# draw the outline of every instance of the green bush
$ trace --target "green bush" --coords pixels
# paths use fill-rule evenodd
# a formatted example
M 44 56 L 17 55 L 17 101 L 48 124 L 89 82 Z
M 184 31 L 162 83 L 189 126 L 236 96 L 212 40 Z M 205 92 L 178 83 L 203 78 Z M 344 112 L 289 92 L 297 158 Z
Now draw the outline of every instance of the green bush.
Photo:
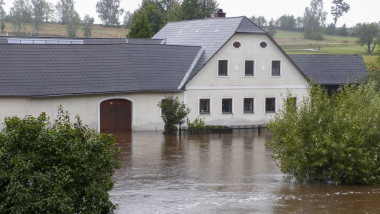
M 167 134 L 173 133 L 173 130 L 177 128 L 177 126 L 181 126 L 185 121 L 185 119 L 191 110 L 182 102 L 182 104 L 179 100 L 177 96 L 176 98 L 169 96 L 164 99 L 158 103 L 158 105 L 161 109 L 161 116 L 163 120 L 165 125 L 164 130 L 165 128 L 164 133 Z
M 294 107 L 292 102 L 287 102 L 283 109 L 268 126 L 269 130 L 273 133 L 273 138 L 268 144 L 273 151 L 282 171 L 287 174 L 301 181 L 333 182 L 339 184 L 380 184 L 380 95 L 371 84 L 352 86 L 346 86 L 330 96 L 319 86 L 312 86 L 309 90 L 309 98 L 305 98 L 300 106 Z
M 77 122 L 70 124 L 69 115 L 60 108 L 58 112 L 58 118 L 54 125 L 50 124 L 46 115 L 42 114 L 36 118 L 29 115 L 22 119 L 15 117 L 5 119 L 5 127 L 0 135 L 0 213 L 114 213 L 115 205 L 110 202 L 108 192 L 113 186 L 112 176 L 115 169 L 119 167 L 119 162 L 116 157 L 118 152 L 114 139 L 111 135 L 99 134 L 83 125 L 77 115 Z

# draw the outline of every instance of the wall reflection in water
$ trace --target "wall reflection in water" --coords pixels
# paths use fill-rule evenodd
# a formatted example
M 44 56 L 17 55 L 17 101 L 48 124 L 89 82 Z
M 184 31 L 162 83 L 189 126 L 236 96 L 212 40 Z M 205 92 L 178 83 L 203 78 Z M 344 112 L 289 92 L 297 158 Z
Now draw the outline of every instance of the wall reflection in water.
M 122 168 L 116 172 L 114 178 L 116 182 L 114 188 L 110 193 L 112 201 L 118 204 L 118 213 L 243 213 L 330 212 L 359 211 L 380 212 L 380 187 L 340 187 L 325 185 L 303 185 L 292 182 L 284 175 L 280 171 L 273 160 L 271 151 L 265 147 L 265 143 L 269 136 L 266 132 L 258 134 L 256 130 L 236 130 L 229 134 L 216 134 L 192 136 L 165 136 L 158 132 L 146 132 L 118 133 L 118 144 L 122 151 L 120 157 Z

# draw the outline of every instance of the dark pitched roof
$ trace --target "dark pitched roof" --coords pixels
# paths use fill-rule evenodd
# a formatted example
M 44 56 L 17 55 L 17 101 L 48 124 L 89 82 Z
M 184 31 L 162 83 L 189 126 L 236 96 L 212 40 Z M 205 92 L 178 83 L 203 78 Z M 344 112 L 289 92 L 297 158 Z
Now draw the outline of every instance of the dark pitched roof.
M 174 22 L 170 22 L 160 30 L 157 34 L 153 36 L 153 39 L 166 39 L 166 44 L 173 45 L 196 45 L 205 47 L 205 50 L 192 74 L 190 75 L 190 79 L 195 75 L 197 71 L 201 69 L 220 49 L 235 33 L 258 33 L 265 34 L 266 32 L 260 28 L 247 18 L 245 17 L 231 17 L 229 18 L 213 18 L 205 19 Z
M 86 94 L 155 91 L 176 91 L 181 82 L 193 63 L 202 48 L 193 46 L 151 45 L 120 44 L 116 45 L 11 45 L 5 44 L 0 47 L 0 96 L 57 96 L 79 94 Z
M 339 85 L 347 83 L 354 83 L 361 80 L 368 74 L 364 63 L 362 57 L 358 55 L 289 55 L 290 57 L 300 69 L 309 79 L 313 79 L 315 83 L 318 83 L 324 85 Z
M 128 38 L 127 41 L 127 43 L 134 44 L 165 44 L 166 41 L 162 39 L 149 39 L 133 38 Z

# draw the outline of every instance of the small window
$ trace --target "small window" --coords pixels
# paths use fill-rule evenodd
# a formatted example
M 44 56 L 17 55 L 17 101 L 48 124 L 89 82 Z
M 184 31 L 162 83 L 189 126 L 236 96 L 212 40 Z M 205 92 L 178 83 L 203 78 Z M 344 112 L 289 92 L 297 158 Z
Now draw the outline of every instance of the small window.
M 266 43 L 268 42 L 263 41 L 261 42 L 260 43 L 260 47 L 262 48 L 266 48 L 268 44 Z
M 228 76 L 228 60 L 219 60 L 218 63 L 218 76 Z
M 245 63 L 245 76 L 254 76 L 254 61 L 252 60 L 246 60 Z
M 222 113 L 225 114 L 231 114 L 232 112 L 232 99 L 230 98 L 226 99 L 222 99 Z
M 199 106 L 199 113 L 202 114 L 210 114 L 210 99 L 200 99 Z
M 254 98 L 244 98 L 244 113 L 254 113 Z
M 236 42 L 233 43 L 233 46 L 236 48 L 240 48 L 241 44 L 241 43 L 236 41 Z
M 265 107 L 265 112 L 268 113 L 274 113 L 275 111 L 276 99 L 274 98 L 266 98 Z
M 281 76 L 281 61 L 277 60 L 273 60 L 272 63 L 272 76 Z

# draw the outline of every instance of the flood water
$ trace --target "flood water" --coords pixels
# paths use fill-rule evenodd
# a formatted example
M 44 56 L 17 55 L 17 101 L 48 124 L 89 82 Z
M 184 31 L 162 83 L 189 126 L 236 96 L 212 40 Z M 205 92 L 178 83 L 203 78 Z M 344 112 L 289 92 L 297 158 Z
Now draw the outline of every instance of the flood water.
M 114 188 L 110 193 L 111 200 L 118 205 L 117 213 L 241 213 L 380 213 L 380 186 L 342 186 L 310 184 L 300 184 L 290 179 L 286 175 L 282 174 L 272 157 L 272 152 L 264 146 L 269 134 L 264 133 L 258 134 L 256 130 L 236 130 L 229 134 L 217 134 L 194 136 L 164 136 L 159 132 L 134 132 L 130 134 L 119 134 L 118 144 L 122 151 L 120 158 L 122 167 L 115 174 L 114 178 L 116 182 Z

